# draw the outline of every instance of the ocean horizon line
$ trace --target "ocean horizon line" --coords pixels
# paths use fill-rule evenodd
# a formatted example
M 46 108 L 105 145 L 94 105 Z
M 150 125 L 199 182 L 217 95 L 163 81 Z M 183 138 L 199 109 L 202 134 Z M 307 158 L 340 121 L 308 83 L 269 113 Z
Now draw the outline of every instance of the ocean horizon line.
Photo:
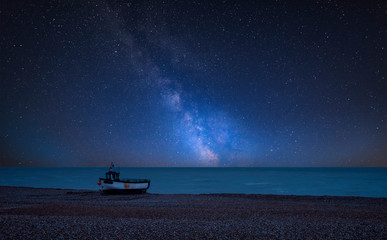
M 308 169 L 317 168 L 387 168 L 387 166 L 306 166 L 302 167 L 296 166 L 282 166 L 284 167 L 276 166 L 212 166 L 158 166 L 120 166 L 118 165 L 115 167 L 120 168 L 197 168 L 201 169 L 206 168 L 210 169 L 223 168 L 290 168 L 294 169 L 299 168 L 310 168 Z M 110 167 L 107 165 L 105 166 L 0 166 L 0 168 L 99 168 Z

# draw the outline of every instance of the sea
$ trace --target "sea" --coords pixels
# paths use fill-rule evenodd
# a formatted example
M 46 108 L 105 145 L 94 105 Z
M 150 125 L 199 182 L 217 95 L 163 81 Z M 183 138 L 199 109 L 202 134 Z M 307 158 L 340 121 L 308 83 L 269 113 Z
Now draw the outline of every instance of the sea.
M 125 168 L 119 168 L 122 178 L 146 178 L 152 180 L 148 193 L 171 194 L 198 194 L 221 193 L 262 194 L 290 195 L 337 196 L 387 197 L 387 168 L 230 168 Z M 16 186 L 46 188 L 73 189 L 82 189 L 96 191 L 100 190 L 97 184 L 99 177 L 104 177 L 107 168 L 89 168 L 85 167 L 75 168 L 56 168 L 46 167 L 42 168 L 36 167 L 32 168 L 14 167 L 16 168 L 1 167 L 0 172 L 0 186 Z

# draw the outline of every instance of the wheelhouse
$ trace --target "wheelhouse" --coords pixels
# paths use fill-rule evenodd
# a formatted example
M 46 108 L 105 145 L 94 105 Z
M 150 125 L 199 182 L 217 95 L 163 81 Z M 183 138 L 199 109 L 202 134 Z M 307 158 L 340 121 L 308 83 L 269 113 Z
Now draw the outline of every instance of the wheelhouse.
M 112 171 L 108 171 L 110 172 L 106 172 L 105 176 L 107 180 L 112 180 L 110 181 L 119 180 L 119 177 L 120 173 L 118 172 Z

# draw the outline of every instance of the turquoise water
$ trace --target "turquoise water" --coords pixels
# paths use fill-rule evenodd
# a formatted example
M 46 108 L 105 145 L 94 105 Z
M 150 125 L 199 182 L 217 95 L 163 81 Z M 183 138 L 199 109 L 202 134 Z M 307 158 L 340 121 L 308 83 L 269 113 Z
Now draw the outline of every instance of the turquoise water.
M 181 193 L 197 194 L 202 193 L 239 193 L 252 194 L 311 195 L 350 196 L 379 197 L 387 197 L 387 168 L 120 168 L 122 178 L 147 178 L 151 179 L 150 193 L 166 193 L 170 194 Z M 99 190 L 97 183 L 99 177 L 103 177 L 108 168 L 0 168 L 0 185 L 53 188 Z

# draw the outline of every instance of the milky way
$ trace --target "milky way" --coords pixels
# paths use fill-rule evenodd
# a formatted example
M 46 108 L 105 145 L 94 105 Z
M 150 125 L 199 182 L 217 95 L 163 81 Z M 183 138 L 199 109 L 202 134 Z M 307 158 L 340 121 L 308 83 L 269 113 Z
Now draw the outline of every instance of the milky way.
M 235 145 L 232 135 L 235 131 L 228 122 L 229 121 L 225 115 L 213 113 L 205 115 L 193 100 L 191 100 L 178 79 L 174 80 L 169 79 L 168 76 L 161 76 L 161 72 L 160 67 L 153 62 L 150 56 L 143 52 L 130 33 L 125 30 L 123 26 L 119 26 L 119 22 L 113 22 L 112 25 L 118 26 L 119 31 L 124 33 L 126 41 L 127 47 L 136 52 L 135 56 L 132 55 L 131 67 L 136 70 L 140 77 L 144 79 L 148 87 L 156 89 L 146 94 L 159 94 L 161 103 L 173 118 L 173 126 L 178 141 L 182 141 L 194 154 L 195 158 L 201 166 L 219 166 L 220 160 L 220 151 L 224 151 L 225 147 L 229 149 L 229 156 L 223 156 L 223 166 L 231 158 L 230 152 L 234 159 L 237 152 L 232 150 L 228 145 Z M 167 31 L 159 34 L 163 36 L 156 44 L 163 42 L 163 47 L 169 54 L 178 56 L 183 54 L 173 50 L 174 46 L 169 39 Z M 154 44 L 151 40 L 147 46 Z M 218 111 L 211 109 L 212 113 Z M 148 41 L 152 36 L 147 36 Z M 156 101 L 157 106 L 160 103 Z
M 296 3 L 289 1 L 246 2 L 234 1 L 171 1 L 165 2 L 143 1 L 53 1 L 43 2 L 5 2 L 1 11 L 1 36 L 0 141 L 1 166 L 104 166 L 112 160 L 123 166 L 279 166 L 306 167 L 333 166 L 387 166 L 387 97 L 386 31 L 385 2 L 345 3 L 337 1 Z

